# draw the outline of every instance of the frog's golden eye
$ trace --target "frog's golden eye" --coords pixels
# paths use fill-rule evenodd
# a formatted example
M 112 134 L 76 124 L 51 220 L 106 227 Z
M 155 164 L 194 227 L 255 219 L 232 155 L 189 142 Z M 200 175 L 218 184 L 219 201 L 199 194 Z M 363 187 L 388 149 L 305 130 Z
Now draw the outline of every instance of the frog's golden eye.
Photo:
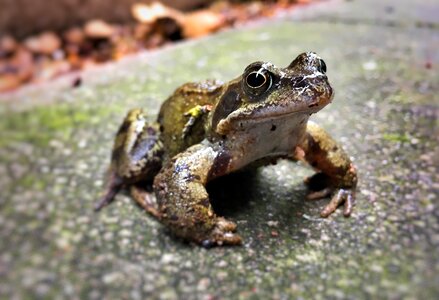
M 260 95 L 266 91 L 271 87 L 272 83 L 272 77 L 270 73 L 266 69 L 262 68 L 260 68 L 260 69 L 252 71 L 247 74 L 245 78 L 245 83 L 246 89 L 250 94 L 255 96 Z

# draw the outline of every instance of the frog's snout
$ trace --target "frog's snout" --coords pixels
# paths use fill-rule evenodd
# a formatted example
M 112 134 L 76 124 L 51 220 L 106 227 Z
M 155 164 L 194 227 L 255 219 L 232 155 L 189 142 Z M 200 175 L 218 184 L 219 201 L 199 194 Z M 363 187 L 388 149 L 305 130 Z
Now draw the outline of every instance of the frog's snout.
M 308 72 L 312 72 L 317 71 L 323 74 L 325 74 L 327 70 L 327 68 L 326 64 L 323 59 L 314 52 L 305 52 L 299 55 L 298 55 L 296 59 L 287 67 L 290 68 L 296 68 L 303 70 L 307 70 Z
M 327 68 L 326 64 L 323 59 L 314 52 L 307 52 L 305 53 L 306 57 L 306 63 L 311 67 L 321 73 L 323 73 L 325 74 L 327 70 Z

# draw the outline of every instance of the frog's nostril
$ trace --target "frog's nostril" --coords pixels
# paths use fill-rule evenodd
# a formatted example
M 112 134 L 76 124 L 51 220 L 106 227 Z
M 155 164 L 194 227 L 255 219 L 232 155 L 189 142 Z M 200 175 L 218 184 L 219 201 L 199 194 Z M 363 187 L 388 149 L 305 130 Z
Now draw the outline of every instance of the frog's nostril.
M 322 73 L 326 73 L 327 69 L 326 63 L 325 63 L 323 59 L 319 59 L 318 62 L 318 71 Z

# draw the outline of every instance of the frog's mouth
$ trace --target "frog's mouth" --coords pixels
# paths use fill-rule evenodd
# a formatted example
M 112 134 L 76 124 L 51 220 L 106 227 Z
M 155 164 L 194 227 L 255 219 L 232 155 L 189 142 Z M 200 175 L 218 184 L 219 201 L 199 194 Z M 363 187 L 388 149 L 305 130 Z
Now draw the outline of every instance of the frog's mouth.
M 305 122 L 313 112 L 308 109 L 300 110 L 275 114 L 262 115 L 251 117 L 240 115 L 235 117 L 230 115 L 225 119 L 221 120 L 218 124 L 216 128 L 217 133 L 221 135 L 227 134 L 231 130 L 245 130 L 251 127 L 258 126 L 255 124 L 270 123 L 283 119 L 287 122 L 291 122 L 298 123 Z M 317 111 L 321 109 L 320 108 L 315 110 Z
M 266 120 L 293 117 L 296 115 L 310 115 L 315 113 L 321 110 L 327 105 L 332 102 L 333 96 L 332 94 L 330 98 L 321 98 L 311 102 L 306 103 L 306 102 L 299 105 L 295 105 L 292 110 L 284 109 L 280 108 L 280 106 L 272 106 L 274 107 L 267 106 L 264 110 L 252 109 L 247 112 L 243 111 L 235 111 L 228 115 L 223 121 L 227 121 L 231 123 L 243 121 L 251 123 L 252 121 L 257 122 Z
M 281 119 L 292 118 L 299 115 L 307 115 L 309 116 L 317 112 L 323 108 L 325 106 L 321 105 L 316 104 L 318 105 L 313 105 L 314 109 L 309 109 L 309 108 L 297 110 L 289 112 L 283 112 L 272 114 L 264 114 L 255 116 L 252 118 L 248 118 L 241 116 L 234 118 L 230 121 L 236 122 L 234 121 L 245 121 L 249 123 L 254 122 L 252 121 L 256 122 L 268 120 L 276 120 Z

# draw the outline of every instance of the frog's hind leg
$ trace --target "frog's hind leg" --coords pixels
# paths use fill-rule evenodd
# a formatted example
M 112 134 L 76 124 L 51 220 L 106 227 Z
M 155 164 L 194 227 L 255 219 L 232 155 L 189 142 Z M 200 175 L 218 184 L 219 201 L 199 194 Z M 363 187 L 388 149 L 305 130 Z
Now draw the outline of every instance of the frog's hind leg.
M 118 131 L 115 140 L 113 148 L 106 189 L 104 194 L 100 200 L 95 206 L 96 212 L 111 202 L 119 191 L 126 186 L 142 181 L 151 181 L 160 169 L 163 152 L 163 145 L 159 138 L 160 129 L 158 123 L 147 123 L 145 115 L 141 109 L 133 109 L 128 113 Z

